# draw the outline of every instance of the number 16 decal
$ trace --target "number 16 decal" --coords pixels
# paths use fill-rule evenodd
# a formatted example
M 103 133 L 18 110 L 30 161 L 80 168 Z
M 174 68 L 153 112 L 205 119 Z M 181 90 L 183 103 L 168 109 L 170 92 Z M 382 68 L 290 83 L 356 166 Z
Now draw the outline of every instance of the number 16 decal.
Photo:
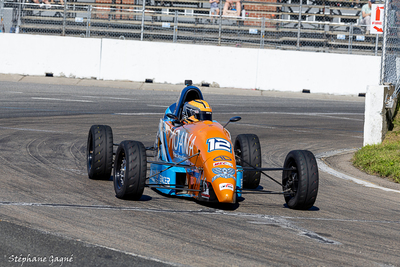
M 210 152 L 216 150 L 225 150 L 231 152 L 231 143 L 228 141 L 222 138 L 211 138 L 207 140 L 208 148 L 208 152 Z

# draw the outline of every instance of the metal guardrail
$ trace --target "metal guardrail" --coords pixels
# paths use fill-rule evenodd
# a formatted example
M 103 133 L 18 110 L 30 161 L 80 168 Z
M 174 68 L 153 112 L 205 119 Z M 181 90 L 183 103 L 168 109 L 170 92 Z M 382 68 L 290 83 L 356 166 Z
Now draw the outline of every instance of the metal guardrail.
M 290 12 L 265 11 L 274 14 L 267 17 L 247 17 L 245 11 L 240 17 L 219 15 L 210 16 L 208 12 L 209 7 L 184 6 L 184 3 L 176 6 L 165 6 L 150 4 L 144 0 L 137 0 L 133 5 L 112 3 L 106 4 L 95 3 L 91 4 L 65 1 L 65 5 L 52 5 L 50 9 L 38 4 L 27 3 L 23 0 L 13 1 L 0 0 L 0 13 L 3 30 L 21 34 L 43 34 L 105 38 L 116 38 L 147 41 L 160 41 L 199 44 L 232 46 L 267 49 L 278 49 L 322 52 L 377 55 L 381 53 L 382 37 L 365 33 L 365 28 L 353 22 L 347 23 L 339 22 L 341 17 L 332 12 L 326 15 L 326 19 L 318 19 L 317 15 L 322 16 L 320 9 L 324 6 L 302 5 L 303 0 L 295 4 L 279 4 L 285 7 L 290 7 Z M 342 15 L 350 21 L 357 21 L 357 15 Z M 309 12 L 314 8 L 315 13 Z

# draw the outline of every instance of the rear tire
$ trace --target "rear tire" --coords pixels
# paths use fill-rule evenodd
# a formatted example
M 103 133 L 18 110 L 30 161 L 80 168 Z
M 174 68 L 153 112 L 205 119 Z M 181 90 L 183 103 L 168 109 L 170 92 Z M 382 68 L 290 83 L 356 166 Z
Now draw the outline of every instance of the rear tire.
M 259 139 L 257 135 L 253 134 L 241 134 L 236 137 L 234 146 L 234 150 L 236 159 L 236 164 L 243 167 L 252 167 L 261 168 L 261 149 Z M 254 189 L 258 187 L 260 182 L 261 172 L 259 171 L 243 171 L 243 187 L 245 188 Z
M 93 125 L 90 129 L 88 136 L 86 155 L 87 161 L 87 169 L 89 178 L 92 179 L 109 180 L 111 175 L 113 160 L 113 135 L 111 127 L 106 125 Z
M 133 141 L 123 141 L 119 146 L 116 153 L 114 167 L 114 189 L 117 197 L 123 199 L 128 199 L 139 200 L 143 193 L 145 185 L 147 169 L 147 164 L 146 151 L 144 146 L 141 142 Z
M 297 170 L 289 171 L 283 171 L 282 182 L 283 191 L 289 190 L 289 193 L 284 195 L 288 207 L 292 209 L 307 210 L 311 208 L 315 203 L 318 192 L 319 176 L 317 162 L 312 152 L 305 150 L 296 150 L 289 152 L 285 160 L 283 168 L 291 168 L 293 167 Z

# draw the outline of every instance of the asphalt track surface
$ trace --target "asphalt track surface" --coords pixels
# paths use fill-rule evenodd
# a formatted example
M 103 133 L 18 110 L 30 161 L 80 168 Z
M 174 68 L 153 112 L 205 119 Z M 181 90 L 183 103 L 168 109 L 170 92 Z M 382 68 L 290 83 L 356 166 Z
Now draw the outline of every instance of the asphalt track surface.
M 178 98 L 180 92 L 170 86 L 99 83 L 73 84 L 65 80 L 53 78 L 34 80 L 2 77 L 0 84 L 0 159 L 0 266 L 257 266 L 400 266 L 400 189 L 398 185 L 360 172 L 349 165 L 352 150 L 362 146 L 364 106 L 363 98 L 271 92 L 262 95 L 255 91 L 204 89 L 205 99 L 213 106 L 213 118 L 223 123 L 233 116 L 242 116 L 242 121 L 227 126 L 233 137 L 242 133 L 256 133 L 262 144 L 263 167 L 281 167 L 287 153 L 293 149 L 308 149 L 318 156 L 320 165 L 320 183 L 318 197 L 314 207 L 307 211 L 298 211 L 287 208 L 282 195 L 265 195 L 249 194 L 236 206 L 205 205 L 191 200 L 164 196 L 146 188 L 141 201 L 126 201 L 115 198 L 112 181 L 94 181 L 87 178 L 85 154 L 88 130 L 92 124 L 106 124 L 112 126 L 115 144 L 125 140 L 138 140 L 149 146 L 153 145 L 159 120 L 166 108 Z M 266 190 L 280 190 L 280 186 L 267 178 L 262 178 L 261 185 Z M 362 185 L 345 177 L 352 177 L 376 186 Z M 348 175 L 343 177 L 328 173 L 329 168 Z M 270 175 L 279 181 L 282 173 L 275 172 Z

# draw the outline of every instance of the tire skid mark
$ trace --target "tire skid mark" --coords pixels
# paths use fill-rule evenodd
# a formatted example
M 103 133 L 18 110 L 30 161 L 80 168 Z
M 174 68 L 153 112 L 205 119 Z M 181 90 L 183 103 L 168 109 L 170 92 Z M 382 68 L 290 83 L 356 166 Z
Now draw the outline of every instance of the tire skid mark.
M 48 141 L 44 139 L 39 141 L 39 139 L 35 139 L 33 140 L 27 144 L 26 148 L 27 152 L 31 158 L 35 160 L 41 164 L 45 166 L 46 169 L 51 170 L 60 170 L 68 174 L 83 174 L 85 173 L 80 170 L 62 167 L 60 167 L 56 164 L 55 164 L 50 160 L 44 157 L 40 151 L 40 148 L 43 144 L 45 147 L 45 142 Z M 72 152 L 72 148 L 71 147 L 75 144 L 72 144 L 68 149 L 68 150 L 71 154 L 73 158 L 75 163 L 80 162 L 80 158 L 79 160 Z M 33 146 L 33 142 L 38 142 L 34 147 Z M 65 144 L 61 144 L 59 145 L 63 145 Z
M 43 97 L 31 97 L 31 99 L 36 100 L 43 100 L 54 101 L 71 102 L 77 102 L 90 103 L 94 103 L 94 101 L 86 100 L 70 99 L 53 98 Z
M 152 113 L 148 112 L 150 113 L 141 112 L 137 112 L 135 113 L 114 113 L 110 114 L 113 115 L 130 116 L 148 116 L 155 115 L 159 116 L 160 115 L 165 115 L 162 113 Z
M 88 242 L 85 242 L 85 243 L 94 245 L 95 246 L 107 249 L 113 251 L 120 252 L 131 256 L 140 258 L 156 262 L 163 263 L 167 264 L 171 266 L 188 266 L 186 265 L 180 264 L 172 262 L 170 262 L 162 260 L 152 257 L 145 256 L 134 253 L 121 250 L 97 244 L 93 244 Z
M 50 167 L 46 164 L 47 162 L 42 160 L 34 155 L 34 149 L 31 148 L 35 146 L 38 147 L 38 145 L 33 144 L 39 140 L 38 138 L 30 141 L 25 145 L 25 149 L 28 156 L 29 156 L 30 162 L 28 162 L 29 167 L 30 166 L 35 165 L 35 166 L 39 165 L 42 171 L 45 170 L 50 171 L 56 169 L 51 167 Z M 28 177 L 32 177 L 38 178 L 35 180 L 37 184 L 38 182 L 42 183 L 44 182 L 43 178 L 43 174 L 40 174 L 35 171 L 31 169 L 26 168 L 26 166 L 23 168 L 17 163 L 6 160 L 8 168 L 10 168 L 16 171 L 20 175 L 22 174 Z
M 73 159 L 75 164 L 77 167 L 81 167 L 78 171 L 78 169 L 69 169 L 74 171 L 71 172 L 76 173 L 83 174 L 87 174 L 86 169 L 87 168 L 82 168 L 82 163 L 82 159 L 86 160 L 86 154 L 83 154 L 80 149 L 75 145 L 77 144 L 73 142 L 69 147 L 69 152 Z M 85 146 L 85 151 L 86 149 L 86 144 L 83 145 L 80 147 Z M 76 153 L 73 152 L 75 149 Z
M 0 129 L 10 130 L 27 131 L 39 132 L 54 133 L 62 133 L 64 132 L 49 130 L 44 130 L 28 128 L 24 128 L 8 127 L 0 127 Z
M 251 219 L 247 223 L 262 225 L 275 225 L 295 232 L 300 236 L 306 237 L 323 244 L 334 245 L 341 245 L 341 243 L 324 237 L 314 232 L 297 226 L 289 220 L 303 219 L 306 220 L 322 220 L 354 222 L 360 222 L 359 220 L 346 220 L 336 219 L 291 217 L 244 213 L 240 212 L 227 212 L 222 210 L 214 209 L 185 210 L 167 209 L 140 208 L 136 207 L 123 207 L 104 205 L 90 205 L 46 203 L 36 203 L 14 202 L 0 201 L 0 206 L 21 206 L 59 208 L 75 208 L 82 209 L 105 210 L 133 211 L 142 212 L 165 213 L 199 214 L 230 216 L 245 218 Z M 400 223 L 400 222 L 374 221 L 368 221 L 362 220 L 361 222 L 378 223 Z
M 337 241 L 331 240 L 322 236 L 321 236 L 314 232 L 297 226 L 292 223 L 289 221 L 283 218 L 278 218 L 274 217 L 272 218 L 266 218 L 265 217 L 263 221 L 250 221 L 248 222 L 252 224 L 267 225 L 274 225 L 278 226 L 282 228 L 291 230 L 295 232 L 300 236 L 303 236 L 324 244 L 339 245 L 341 245 L 341 243 Z
M 79 150 L 75 145 L 75 143 L 72 143 L 69 147 L 69 151 L 75 161 L 75 162 L 79 162 L 81 160 L 78 156 L 77 157 L 73 151 L 74 150 L 78 151 L 76 152 L 80 154 L 81 154 Z
M 25 146 L 26 156 L 24 153 L 24 158 L 27 162 L 25 163 L 28 164 L 22 167 L 20 163 L 18 162 L 10 161 L 10 159 L 0 156 L 2 160 L 3 167 L 7 167 L 8 170 L 13 170 L 16 174 L 17 175 L 21 176 L 22 175 L 29 177 L 34 177 L 38 178 L 35 182 L 42 181 L 43 175 L 37 173 L 28 169 L 27 166 L 36 165 L 40 165 L 42 169 L 51 170 L 44 162 L 39 159 L 32 153 L 34 151 L 29 147 L 31 147 L 35 144 L 33 143 L 39 140 L 37 137 L 37 139 L 27 140 L 27 144 L 21 144 L 21 151 L 23 148 L 23 146 Z
M 362 132 L 360 131 L 349 131 L 337 129 L 325 128 L 309 127 L 301 126 L 297 126 L 277 125 L 267 125 L 257 124 L 245 123 L 237 122 L 236 125 L 239 126 L 249 126 L 258 128 L 269 129 L 283 129 L 286 131 L 291 131 L 305 133 L 311 133 L 315 134 L 317 132 L 315 131 L 325 132 L 327 131 L 332 132 L 336 131 L 338 133 L 332 133 L 340 136 L 344 136 L 348 137 L 350 135 L 341 133 L 344 132 L 358 133 L 362 134 Z M 351 136 L 349 137 L 353 137 L 355 136 Z
M 236 125 L 239 126 L 249 126 L 253 128 L 269 129 L 272 130 L 279 129 L 283 129 L 286 131 L 291 131 L 297 133 L 308 133 L 312 134 L 330 132 L 331 135 L 350 137 L 359 139 L 363 138 L 362 133 L 357 131 L 350 131 L 355 134 L 360 133 L 360 135 L 359 136 L 352 134 L 354 135 L 345 134 L 341 133 L 344 131 L 336 129 L 320 128 L 293 126 L 273 125 L 264 125 L 247 123 L 243 123 L 237 122 Z M 337 132 L 332 132 L 335 131 Z
M 364 122 L 363 118 L 360 118 L 338 117 L 347 115 L 352 116 L 364 116 L 364 113 L 341 113 L 337 112 L 327 113 L 316 113 L 308 112 L 310 113 L 304 112 L 270 112 L 266 111 L 264 112 L 233 112 L 229 113 L 223 112 L 218 114 L 234 114 L 251 115 L 253 114 L 258 115 L 262 114 L 281 115 L 287 115 L 302 116 L 306 116 L 323 117 L 341 120 L 350 120 L 362 122 L 363 120 Z
M 138 99 L 130 98 L 114 97 L 97 96 L 80 96 L 83 98 L 102 99 L 101 100 L 107 99 L 105 100 L 118 100 L 135 101 L 141 101 Z
M 72 173 L 80 175 L 87 175 L 87 172 L 77 169 L 63 168 L 58 168 L 58 169 L 63 171 L 65 172 Z
M 273 225 L 296 232 L 300 236 L 306 237 L 311 239 L 320 243 L 332 245 L 341 245 L 341 243 L 321 236 L 314 232 L 297 226 L 287 219 L 296 219 L 296 217 L 289 217 L 277 216 L 257 214 L 239 213 L 230 213 L 222 211 L 222 214 L 230 216 L 248 217 L 258 219 L 247 222 L 252 224 L 267 225 Z M 313 217 L 308 219 L 313 220 Z
M 39 163 L 44 164 L 44 162 L 40 161 L 37 157 L 32 154 L 33 150 L 32 148 L 31 150 L 31 146 L 33 146 L 33 144 L 39 139 L 32 139 L 32 140 L 27 143 L 29 144 L 26 144 L 26 151 L 30 157 L 31 158 Z
M 35 179 L 36 183 L 44 182 L 45 177 L 51 177 L 43 174 L 44 171 L 48 171 L 50 175 L 56 173 L 60 175 L 62 171 L 66 176 L 86 175 L 84 166 L 82 163 L 81 153 L 74 143 L 61 143 L 60 147 L 51 145 L 53 135 L 47 135 L 47 137 L 28 138 L 19 143 L 21 151 L 20 156 L 23 157 L 24 165 L 22 165 L 17 161 L 11 160 L 7 154 L 7 157 L 0 156 L 2 163 L 2 167 L 15 172 L 15 175 L 21 176 L 21 175 Z M 68 162 L 73 164 L 66 164 L 59 165 L 54 159 L 54 153 L 60 153 L 53 149 L 61 149 L 61 152 L 67 154 L 63 158 L 68 159 Z M 14 134 L 8 134 L 6 135 L 1 135 L 0 140 L 4 140 L 8 143 L 8 139 Z M 73 153 L 76 150 L 80 154 Z M 40 169 L 42 173 L 38 173 Z M 54 132 L 55 133 L 61 133 L 59 132 Z

